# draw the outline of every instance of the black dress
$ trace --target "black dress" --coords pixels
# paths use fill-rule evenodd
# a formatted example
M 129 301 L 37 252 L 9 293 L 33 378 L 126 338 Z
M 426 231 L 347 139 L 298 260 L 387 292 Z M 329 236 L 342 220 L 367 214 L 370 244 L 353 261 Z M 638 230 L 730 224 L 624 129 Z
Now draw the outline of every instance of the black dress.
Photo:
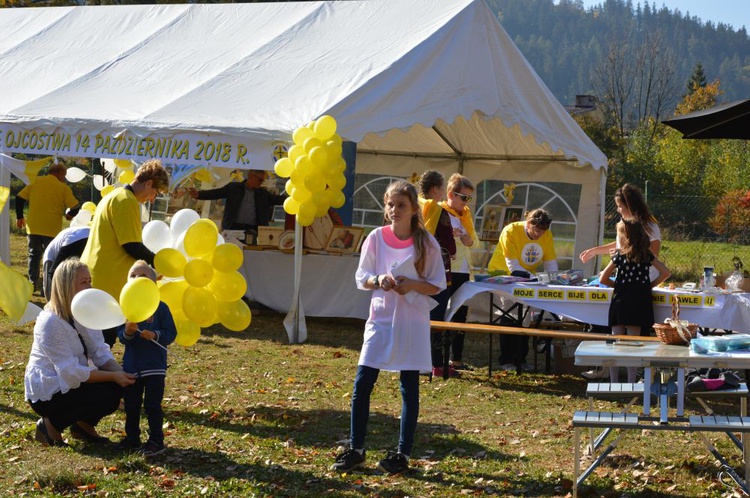
M 644 326 L 651 327 L 654 322 L 654 316 L 652 296 L 652 289 L 649 274 L 649 270 L 654 257 L 650 254 L 649 263 L 636 263 L 630 262 L 618 251 L 611 259 L 617 269 L 617 273 L 609 313 L 609 326 L 617 325 Z

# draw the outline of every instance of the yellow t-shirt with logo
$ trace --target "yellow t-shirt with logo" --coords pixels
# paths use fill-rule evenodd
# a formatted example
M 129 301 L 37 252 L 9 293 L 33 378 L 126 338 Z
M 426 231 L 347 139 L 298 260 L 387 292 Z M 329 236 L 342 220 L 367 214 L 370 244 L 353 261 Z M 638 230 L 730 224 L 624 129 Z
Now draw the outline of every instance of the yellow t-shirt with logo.
M 117 188 L 99 202 L 92 221 L 89 239 L 80 260 L 88 265 L 92 278 L 92 287 L 106 291 L 119 301 L 119 295 L 122 288 L 126 283 L 129 269 L 136 260 L 122 248 L 123 244 L 134 242 L 142 242 L 142 230 L 140 214 L 140 205 L 133 193 L 125 188 Z
M 553 237 L 551 230 L 547 230 L 538 240 L 531 240 L 526 233 L 524 221 L 510 223 L 502 230 L 498 244 L 488 265 L 488 271 L 508 271 L 506 259 L 517 259 L 526 270 L 533 273 L 542 262 L 556 259 Z
M 36 177 L 34 182 L 24 187 L 17 195 L 30 203 L 26 221 L 27 234 L 54 237 L 62 230 L 62 218 L 67 208 L 73 208 L 79 204 L 70 187 L 56 177 L 51 175 Z

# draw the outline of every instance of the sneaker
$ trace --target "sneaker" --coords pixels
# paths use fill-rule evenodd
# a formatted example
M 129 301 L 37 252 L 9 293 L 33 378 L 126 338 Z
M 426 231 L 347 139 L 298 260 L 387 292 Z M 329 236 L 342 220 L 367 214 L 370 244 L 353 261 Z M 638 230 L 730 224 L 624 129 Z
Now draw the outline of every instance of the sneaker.
M 133 439 L 126 437 L 114 445 L 114 449 L 118 451 L 135 451 L 141 448 L 141 444 L 139 440 Z
M 398 453 L 388 452 L 386 458 L 381 460 L 378 465 L 379 468 L 389 474 L 399 474 L 409 470 L 408 458 L 400 452 Z
M 433 377 L 437 377 L 442 378 L 444 373 L 444 368 L 442 367 L 433 367 L 432 372 Z M 450 367 L 449 368 L 449 377 L 451 377 L 455 378 L 460 376 L 459 372 L 457 372 L 452 366 Z
M 607 368 L 598 367 L 591 370 L 580 373 L 583 377 L 589 380 L 601 380 L 609 378 L 609 369 Z
M 500 365 L 499 369 L 505 371 L 517 371 L 517 366 L 513 363 L 506 363 Z
M 335 462 L 329 469 L 341 472 L 347 472 L 364 466 L 366 454 L 363 449 L 361 454 L 356 450 L 351 448 L 336 456 Z
M 166 446 L 162 443 L 157 443 L 150 440 L 140 449 L 139 453 L 147 458 L 156 456 L 161 454 L 166 451 Z
M 451 366 L 454 370 L 459 371 L 471 371 L 474 369 L 470 365 L 463 363 L 459 365 L 454 365 L 456 364 L 451 363 Z

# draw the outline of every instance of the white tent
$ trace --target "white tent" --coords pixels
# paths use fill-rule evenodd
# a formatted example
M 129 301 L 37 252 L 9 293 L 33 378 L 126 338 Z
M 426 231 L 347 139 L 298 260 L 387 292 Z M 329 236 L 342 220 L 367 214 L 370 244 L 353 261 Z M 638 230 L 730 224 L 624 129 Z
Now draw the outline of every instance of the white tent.
M 356 172 L 407 176 L 431 167 L 447 173 L 460 171 L 477 183 L 486 179 L 557 182 L 581 186 L 575 238 L 576 252 L 599 240 L 607 160 L 566 112 L 529 65 L 482 0 L 371 0 L 366 1 L 247 4 L 109 6 L 0 9 L 0 152 L 145 159 L 156 156 L 170 163 L 272 169 L 274 145 L 290 141 L 293 130 L 325 113 L 336 117 L 342 138 L 357 143 Z

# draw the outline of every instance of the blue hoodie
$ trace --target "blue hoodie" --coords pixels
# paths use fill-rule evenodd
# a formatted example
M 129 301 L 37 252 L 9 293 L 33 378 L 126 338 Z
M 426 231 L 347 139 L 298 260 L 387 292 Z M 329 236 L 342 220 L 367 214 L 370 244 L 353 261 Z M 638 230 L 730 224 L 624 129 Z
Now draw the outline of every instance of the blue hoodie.
M 156 333 L 156 341 L 163 347 L 141 338 L 139 334 L 135 334 L 131 337 L 125 336 L 125 326 L 119 327 L 117 333 L 120 341 L 125 347 L 123 362 L 123 368 L 125 372 L 134 374 L 138 377 L 157 375 L 166 376 L 167 364 L 167 354 L 166 347 L 175 340 L 177 333 L 175 324 L 169 308 L 164 302 L 160 302 L 156 311 L 152 317 L 138 324 L 139 330 L 150 330 Z

